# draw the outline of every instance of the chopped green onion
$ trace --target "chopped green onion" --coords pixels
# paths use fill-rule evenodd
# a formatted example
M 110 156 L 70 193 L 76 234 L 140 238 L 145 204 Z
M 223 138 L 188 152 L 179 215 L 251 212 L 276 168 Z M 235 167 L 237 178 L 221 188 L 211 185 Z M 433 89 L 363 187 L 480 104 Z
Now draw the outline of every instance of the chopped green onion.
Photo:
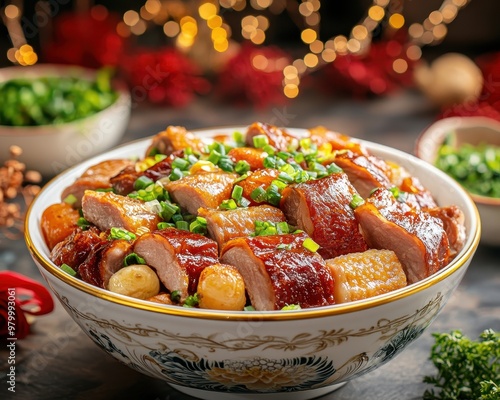
M 262 147 L 262 150 L 269 155 L 274 155 L 275 153 L 275 148 L 273 146 L 269 145 L 266 145 Z
M 179 302 L 181 297 L 181 292 L 177 290 L 175 290 L 171 292 L 170 297 L 173 302 Z
M 169 176 L 169 180 L 171 181 L 175 181 L 180 179 L 184 176 L 182 172 L 179 168 L 174 168 L 170 174 Z
M 234 185 L 231 196 L 231 198 L 238 202 L 242 199 L 243 191 L 243 187 L 242 187 L 238 185 Z
M 193 294 L 195 295 L 191 295 L 186 298 L 183 305 L 185 307 L 194 307 L 198 305 L 200 299 L 197 293 Z
M 338 173 L 342 172 L 343 170 L 339 166 L 332 162 L 331 164 L 330 164 L 326 167 L 329 174 Z
M 175 226 L 177 229 L 189 231 L 189 225 L 187 221 L 181 220 L 182 221 L 177 221 L 175 222 Z
M 241 147 L 245 145 L 245 135 L 238 131 L 234 131 L 236 132 L 233 132 L 233 139 L 238 147 Z
M 261 187 L 257 187 L 252 191 L 250 196 L 252 200 L 253 200 L 258 203 L 262 202 L 267 200 L 267 194 L 265 189 Z
M 160 202 L 161 212 L 160 210 L 159 215 L 164 221 L 168 221 L 172 218 L 174 214 L 178 213 L 180 209 L 179 208 L 178 206 L 170 202 L 165 201 L 161 201 L 163 202 Z
M 250 171 L 250 164 L 245 160 L 239 160 L 236 164 L 234 168 L 235 172 L 239 174 L 239 175 L 243 175 Z
M 212 162 L 215 165 L 217 165 L 222 156 L 218 151 L 214 150 L 212 150 L 209 155 L 208 157 L 208 161 Z
M 234 199 L 225 199 L 227 200 L 223 200 L 221 204 L 219 205 L 220 209 L 225 210 L 233 210 L 238 208 L 238 206 Z
M 180 170 L 184 170 L 188 169 L 189 165 L 190 165 L 189 161 L 179 157 L 176 157 L 172 163 L 172 168 L 179 168 Z
M 394 186 L 389 189 L 396 199 L 398 201 L 402 203 L 406 202 L 406 201 L 408 197 L 408 193 L 401 190 L 398 187 Z
M 153 180 L 148 177 L 143 175 L 136 179 L 136 180 L 134 183 L 134 190 L 138 190 L 145 189 L 149 186 L 154 183 Z
M 320 246 L 314 240 L 310 238 L 306 238 L 303 243 L 303 247 L 312 252 L 316 252 L 319 248 Z
M 297 304 L 290 304 L 290 305 L 283 306 L 281 310 L 284 311 L 290 311 L 297 310 L 301 310 L 301 306 Z
M 112 227 L 110 231 L 108 238 L 111 239 L 115 240 L 122 239 L 129 241 L 136 239 L 136 235 L 133 233 L 124 229 L 116 227 Z
M 243 310 L 246 311 L 256 311 L 254 307 L 251 305 L 247 305 L 249 306 L 245 306 Z
M 278 245 L 277 244 L 276 249 L 281 250 L 290 250 L 292 249 L 292 245 L 290 244 L 286 244 L 282 243 Z
M 364 203 L 364 199 L 358 194 L 354 194 L 352 199 L 349 205 L 353 210 Z
M 85 219 L 84 217 L 80 217 L 77 221 L 77 226 L 81 228 L 82 230 L 86 230 L 91 226 L 90 222 Z
M 171 227 L 175 227 L 176 226 L 172 223 L 166 222 L 161 222 L 157 224 L 157 229 L 162 230 L 162 229 L 166 229 Z
M 70 205 L 74 205 L 77 201 L 76 195 L 70 194 L 62 201 L 65 203 Z
M 276 227 L 279 234 L 286 234 L 290 231 L 288 223 L 285 221 L 281 222 L 276 223 Z
M 288 174 L 287 172 L 281 171 L 280 172 L 278 178 L 280 180 L 285 183 L 293 183 L 294 181 L 293 177 Z M 295 171 L 294 172 L 295 174 Z
M 262 148 L 267 145 L 269 145 L 269 141 L 267 136 L 263 135 L 257 135 L 253 137 L 253 143 L 255 148 Z
M 281 199 L 281 195 L 279 192 L 278 186 L 274 184 L 270 184 L 266 191 L 267 202 L 275 206 L 279 206 Z
M 190 232 L 202 234 L 203 235 L 207 233 L 207 222 L 205 218 L 201 217 L 196 217 L 196 219 L 190 223 L 189 228 Z
M 135 253 L 129 253 L 124 259 L 124 265 L 127 266 L 139 264 L 143 264 L 142 265 L 146 264 L 146 261 L 141 257 Z
M 67 264 L 63 263 L 60 267 L 63 271 L 72 276 L 76 276 L 77 274 L 75 270 Z
M 232 160 L 229 158 L 230 157 L 225 155 L 221 157 L 217 165 L 224 171 L 227 172 L 233 172 L 234 168 L 234 164 Z

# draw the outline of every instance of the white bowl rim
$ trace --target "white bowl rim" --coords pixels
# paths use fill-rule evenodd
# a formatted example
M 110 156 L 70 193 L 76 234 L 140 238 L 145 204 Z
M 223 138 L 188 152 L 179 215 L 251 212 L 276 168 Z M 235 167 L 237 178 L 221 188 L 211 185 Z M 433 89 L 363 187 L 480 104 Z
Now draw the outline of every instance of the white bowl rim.
M 39 197 L 64 175 L 84 165 L 91 166 L 95 159 L 104 157 L 110 152 L 124 147 L 133 146 L 151 139 L 151 136 L 126 143 L 102 154 L 91 158 L 70 168 L 54 177 L 44 186 L 31 203 L 26 213 L 24 238 L 27 246 L 33 257 L 44 270 L 70 286 L 100 299 L 124 306 L 152 312 L 180 317 L 217 320 L 247 321 L 282 320 L 297 320 L 323 317 L 350 313 L 380 306 L 405 298 L 422 291 L 442 281 L 457 271 L 467 263 L 475 253 L 480 241 L 481 225 L 479 214 L 476 206 L 466 191 L 455 181 L 446 174 L 430 164 L 412 155 L 391 147 L 364 140 L 352 138 L 368 145 L 372 148 L 388 151 L 407 158 L 438 175 L 457 191 L 462 193 L 469 202 L 469 207 L 472 212 L 472 225 L 467 240 L 459 254 L 445 267 L 431 276 L 413 284 L 397 290 L 370 298 L 346 303 L 299 310 L 281 311 L 230 311 L 190 308 L 166 305 L 121 295 L 89 284 L 64 272 L 42 254 L 35 246 L 30 229 L 30 220 L 37 221 L 32 215 L 32 211 Z M 245 131 L 249 126 L 222 126 L 190 130 L 196 134 L 203 134 L 210 131 L 216 131 L 221 134 L 237 131 Z M 286 127 L 290 131 L 303 132 L 307 129 Z
M 415 143 L 414 152 L 415 155 L 420 158 L 422 154 L 420 150 L 421 145 L 426 138 L 434 135 L 446 128 L 447 130 L 460 128 L 483 127 L 498 131 L 500 138 L 500 121 L 488 117 L 480 116 L 467 116 L 463 117 L 457 116 L 443 118 L 433 123 L 419 135 Z M 474 201 L 481 205 L 500 206 L 500 198 L 490 197 L 468 192 Z M 429 159 L 424 161 L 432 163 Z
M 72 121 L 58 124 L 53 124 L 26 126 L 22 126 L 0 125 L 0 137 L 13 135 L 18 136 L 44 135 L 53 134 L 54 130 L 63 130 L 75 125 L 78 125 L 101 117 L 102 115 L 119 106 L 124 105 L 128 106 L 131 100 L 131 97 L 128 89 L 123 81 L 119 79 L 113 79 L 112 84 L 114 90 L 117 94 L 117 97 L 113 103 L 101 110 L 86 117 L 77 119 Z M 17 72 L 23 69 L 27 72 L 31 69 L 37 70 L 37 72 L 33 71 L 33 77 L 38 76 L 57 76 L 57 70 L 70 71 L 78 71 L 89 77 L 95 75 L 97 70 L 76 65 L 54 64 L 46 64 L 42 63 L 26 67 L 15 66 L 0 68 L 0 82 L 5 82 L 18 77 Z M 13 76 L 9 76 L 11 71 Z M 23 76 L 19 75 L 20 79 Z

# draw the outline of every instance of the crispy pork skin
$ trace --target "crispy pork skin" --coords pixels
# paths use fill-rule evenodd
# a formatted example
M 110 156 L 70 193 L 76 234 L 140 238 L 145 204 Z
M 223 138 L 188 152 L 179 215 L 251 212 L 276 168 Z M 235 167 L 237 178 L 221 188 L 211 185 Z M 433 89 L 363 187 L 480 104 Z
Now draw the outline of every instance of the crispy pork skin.
M 110 179 L 125 168 L 134 164 L 130 159 L 117 159 L 115 160 L 109 160 L 101 162 L 89 168 L 72 184 L 66 188 L 64 190 L 61 195 L 61 200 L 65 200 L 68 196 L 73 195 L 76 199 L 75 203 L 72 204 L 74 208 L 81 208 L 81 200 L 86 190 L 106 189 L 111 188 Z
M 208 172 L 185 176 L 178 180 L 167 183 L 165 187 L 174 201 L 190 214 L 196 215 L 200 207 L 211 209 L 217 208 L 223 200 L 230 199 L 234 180 L 238 179 L 238 174 L 234 174 L 222 172 Z
M 97 246 L 93 246 L 89 251 L 88 255 L 84 262 L 79 266 L 78 271 L 83 281 L 87 282 L 99 287 L 107 288 L 109 280 L 113 274 L 123 267 L 125 257 L 132 252 L 132 244 L 125 240 L 109 240 Z
M 441 220 L 425 212 L 411 207 L 407 204 L 396 200 L 391 191 L 384 189 L 378 189 L 364 203 L 355 209 L 355 214 L 360 224 L 364 236 L 370 248 L 387 249 L 395 252 L 403 266 L 409 284 L 419 281 L 431 275 L 446 265 L 449 259 L 449 246 L 448 239 Z
M 341 172 L 332 174 L 324 178 L 290 185 L 283 190 L 280 208 L 282 209 L 289 223 L 305 231 L 321 248 L 317 251 L 325 258 L 332 258 L 336 256 L 353 252 L 359 252 L 367 250 L 367 245 L 359 230 L 358 223 L 349 204 L 357 192 L 350 183 L 346 174 Z
M 207 266 L 218 263 L 218 250 L 216 242 L 201 235 L 173 228 L 168 228 L 143 235 L 134 242 L 134 252 L 143 258 L 149 266 L 155 269 L 160 280 L 170 292 L 179 291 L 181 295 L 181 300 L 185 299 L 189 294 L 193 294 L 196 290 L 201 271 Z
M 396 255 L 393 251 L 387 250 L 370 249 L 361 253 L 351 253 L 326 260 L 326 264 L 334 278 L 335 284 L 335 290 L 334 295 L 337 303 L 342 303 L 364 299 L 389 292 L 406 286 L 407 282 L 403 268 Z
M 264 168 L 263 160 L 269 155 L 262 150 L 250 147 L 233 147 L 228 153 L 228 155 L 235 164 L 239 161 L 246 161 L 250 166 L 250 170 L 253 171 Z
M 199 215 L 207 219 L 207 226 L 210 237 L 218 243 L 219 249 L 228 241 L 237 237 L 249 236 L 255 232 L 255 221 L 281 222 L 286 221 L 284 214 L 280 209 L 269 205 L 258 206 L 243 208 L 238 208 L 234 210 L 221 210 L 199 209 Z
M 163 131 L 154 136 L 151 143 L 146 152 L 146 156 L 149 156 L 153 154 L 161 154 L 170 155 L 173 151 L 189 148 L 196 152 L 202 152 L 204 147 L 203 141 L 192 133 L 188 131 L 183 127 L 177 126 L 168 126 L 165 131 Z
M 144 202 L 124 196 L 119 195 L 109 192 L 98 192 L 89 190 L 85 192 L 82 201 L 82 209 L 85 219 L 97 226 L 102 232 L 115 227 L 121 228 L 135 233 L 143 231 L 150 231 L 155 230 L 161 219 L 158 215 L 148 209 Z
M 255 309 L 261 311 L 280 309 L 287 305 L 295 304 L 305 308 L 335 304 L 333 292 L 334 288 L 334 281 L 322 258 L 318 253 L 312 252 L 303 246 L 304 240 L 309 237 L 303 232 L 298 234 L 294 234 L 248 237 L 236 238 L 226 243 L 221 254 L 221 262 L 235 266 L 243 277 L 250 300 Z
M 50 257 L 55 264 L 59 266 L 66 264 L 73 268 L 77 273 L 79 267 L 86 259 L 88 255 L 93 249 L 101 246 L 106 243 L 106 239 L 97 228 L 93 227 L 84 231 L 79 228 L 74 230 L 72 234 L 62 241 L 55 245 L 51 252 Z
M 243 192 L 242 196 L 250 201 L 251 206 L 262 204 L 252 199 L 251 195 L 254 190 L 259 187 L 266 189 L 271 185 L 272 181 L 278 178 L 279 174 L 279 170 L 275 169 L 267 168 L 248 173 L 246 178 L 238 182 L 238 185 L 243 188 Z
M 267 123 L 255 122 L 249 126 L 246 135 L 246 144 L 250 147 L 254 147 L 253 138 L 257 136 L 263 135 L 267 137 L 269 144 L 279 151 L 289 151 L 290 146 L 297 147 L 298 143 L 298 139 L 285 130 L 272 125 Z

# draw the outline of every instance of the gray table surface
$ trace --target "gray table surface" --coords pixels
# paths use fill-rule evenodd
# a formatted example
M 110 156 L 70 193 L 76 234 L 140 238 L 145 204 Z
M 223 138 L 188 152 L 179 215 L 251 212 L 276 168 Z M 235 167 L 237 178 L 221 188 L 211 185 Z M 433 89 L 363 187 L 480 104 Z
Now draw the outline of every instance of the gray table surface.
M 411 153 L 418 134 L 434 120 L 437 114 L 419 94 L 411 92 L 400 92 L 384 98 L 365 100 L 331 99 L 318 96 L 306 96 L 288 105 L 261 110 L 228 107 L 210 99 L 199 99 L 183 109 L 154 108 L 139 104 L 133 109 L 131 121 L 122 142 L 155 134 L 170 124 L 185 126 L 189 129 L 217 126 L 245 125 L 255 121 L 264 121 L 283 126 L 305 128 L 320 125 L 357 137 L 388 145 Z M 154 400 L 191 399 L 176 391 L 163 382 L 140 374 L 119 363 L 99 349 L 77 326 L 58 303 L 50 315 L 38 317 L 32 328 L 32 334 L 18 343 L 16 358 L 16 393 L 8 393 L 6 385 L 7 352 L 5 346 L 0 347 L 0 399 L 29 399 L 149 399 Z M 377 370 L 356 379 L 334 392 L 321 398 L 325 400 L 392 399 L 408 400 L 421 398 L 428 385 L 422 384 L 422 378 L 435 372 L 428 358 L 433 340 L 432 333 L 460 329 L 467 335 L 474 338 L 486 328 L 500 329 L 500 277 L 499 248 L 480 245 L 463 281 L 442 312 L 428 330 L 402 354 Z M 0 237 L 0 268 L 18 271 L 42 282 L 41 277 L 30 257 L 23 240 L 13 241 Z

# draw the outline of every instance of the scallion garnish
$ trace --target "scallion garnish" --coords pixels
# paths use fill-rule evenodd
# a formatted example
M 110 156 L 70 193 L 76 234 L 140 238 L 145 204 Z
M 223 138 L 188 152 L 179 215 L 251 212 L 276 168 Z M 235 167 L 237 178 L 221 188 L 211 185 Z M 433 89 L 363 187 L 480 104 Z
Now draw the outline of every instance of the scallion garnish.
M 300 305 L 296 304 L 289 304 L 291 305 L 287 305 L 283 307 L 282 307 L 281 311 L 286 311 L 301 310 L 301 309 Z
M 81 228 L 82 230 L 86 230 L 91 226 L 90 222 L 85 219 L 84 217 L 80 217 L 77 221 L 77 226 Z
M 172 223 L 168 222 L 159 222 L 157 225 L 157 229 L 162 230 L 162 229 L 166 229 L 171 227 L 175 227 L 176 226 Z
M 316 252 L 319 248 L 320 246 L 314 240 L 310 238 L 306 238 L 303 243 L 303 247 L 312 252 Z
M 356 208 L 364 203 L 364 199 L 358 194 L 354 194 L 352 199 L 349 205 L 352 209 L 356 209 Z
M 110 233 L 108 237 L 108 239 L 116 240 L 121 239 L 129 241 L 134 240 L 136 239 L 136 235 L 133 233 L 122 228 L 114 227 L 110 229 Z
M 235 172 L 239 174 L 239 175 L 243 175 L 250 171 L 250 165 L 247 161 L 243 160 L 239 160 L 236 164 L 234 168 Z
M 177 229 L 189 231 L 189 223 L 187 221 L 181 220 L 175 222 L 175 226 Z
M 74 205 L 77 201 L 77 199 L 75 195 L 71 194 L 67 195 L 63 201 L 63 202 L 70 205 Z
M 63 263 L 60 267 L 63 271 L 72 276 L 76 276 L 77 274 L 77 272 L 71 267 L 67 264 Z
M 207 222 L 205 218 L 201 217 L 196 217 L 196 219 L 191 222 L 189 226 L 190 233 L 191 232 L 201 234 L 203 235 L 207 233 Z
M 175 181 L 180 179 L 184 176 L 182 172 L 179 168 L 174 168 L 170 174 L 169 176 L 169 180 L 171 181 Z
M 141 264 L 143 265 L 146 264 L 146 261 L 141 257 L 135 253 L 129 253 L 124 259 L 124 266 L 127 266 Z
M 261 187 L 257 187 L 252 191 L 250 196 L 252 200 L 258 203 L 265 201 L 267 198 L 266 190 L 265 189 Z
M 262 148 L 267 145 L 269 145 L 269 141 L 267 136 L 263 135 L 257 135 L 253 137 L 253 143 L 255 148 Z
M 181 292 L 177 290 L 175 290 L 171 292 L 170 297 L 173 302 L 179 302 L 181 297 Z
M 193 294 L 195 295 L 191 295 L 186 298 L 183 305 L 185 307 L 194 307 L 198 305 L 200 299 L 197 293 Z
M 134 183 L 134 190 L 138 190 L 145 189 L 150 185 L 154 183 L 153 180 L 148 177 L 143 175 L 136 179 L 136 180 Z
M 247 305 L 249 306 L 245 306 L 243 310 L 246 311 L 256 311 L 254 307 L 251 305 Z

